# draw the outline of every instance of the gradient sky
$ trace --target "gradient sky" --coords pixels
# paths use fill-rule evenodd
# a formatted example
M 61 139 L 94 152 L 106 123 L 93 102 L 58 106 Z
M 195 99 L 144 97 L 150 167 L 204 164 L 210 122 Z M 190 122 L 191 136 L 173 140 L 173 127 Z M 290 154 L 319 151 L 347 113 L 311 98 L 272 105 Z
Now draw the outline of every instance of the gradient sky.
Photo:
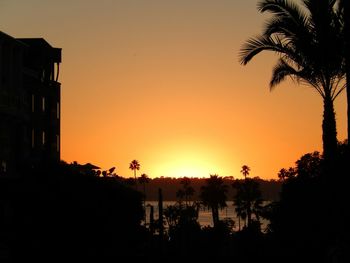
M 240 177 L 240 167 L 245 164 L 251 167 L 251 175 L 263 178 L 277 178 L 277 173 L 281 168 L 291 166 L 304 153 L 322 149 L 321 133 L 322 111 L 322 98 L 310 88 L 287 81 L 270 93 L 268 86 L 272 68 L 277 57 L 272 54 L 261 54 L 245 67 L 238 63 L 238 52 L 244 41 L 260 33 L 266 16 L 257 13 L 256 0 L 48 0 L 0 0 L 0 30 L 14 37 L 44 37 L 52 46 L 63 48 L 60 78 L 62 85 L 62 159 L 68 162 L 92 163 L 106 169 L 116 165 L 118 174 L 127 177 L 134 175 L 128 168 L 131 160 L 138 159 L 141 165 L 140 173 L 147 173 L 150 177 L 169 176 L 195 176 L 206 177 L 214 173 L 224 176 Z M 338 139 L 343 140 L 346 136 L 346 106 L 344 93 L 336 100 Z

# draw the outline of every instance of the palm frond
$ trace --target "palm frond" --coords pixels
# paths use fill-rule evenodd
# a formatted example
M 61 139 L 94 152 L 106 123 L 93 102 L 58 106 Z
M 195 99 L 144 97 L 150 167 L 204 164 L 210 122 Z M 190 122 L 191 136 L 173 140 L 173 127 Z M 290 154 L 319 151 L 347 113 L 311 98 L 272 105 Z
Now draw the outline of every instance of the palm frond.
M 241 64 L 246 65 L 252 58 L 258 54 L 263 51 L 273 51 L 281 54 L 290 53 L 290 51 L 288 47 L 282 43 L 281 39 L 277 36 L 273 37 L 261 36 L 257 36 L 259 37 L 247 39 L 247 41 L 242 47 L 239 55 Z
M 312 34 L 310 34 L 309 26 L 307 21 L 296 21 L 292 18 L 288 17 L 272 16 L 264 25 L 263 35 L 268 36 L 272 36 L 273 34 L 277 34 L 282 36 L 285 38 L 293 39 L 295 41 L 299 39 L 305 40 L 312 41 Z
M 333 101 L 337 98 L 340 93 L 341 95 L 341 93 L 346 87 L 345 77 L 344 74 L 339 74 L 339 75 L 334 77 L 331 81 L 332 90 L 331 91 L 331 96 Z
M 324 91 L 318 84 L 318 80 L 314 77 L 312 72 L 310 72 L 307 68 L 297 69 L 288 63 L 285 59 L 281 58 L 278 62 L 273 69 L 272 76 L 270 83 L 270 90 L 273 90 L 273 88 L 283 81 L 288 77 L 298 82 L 299 83 L 304 83 L 312 87 L 323 97 L 324 95 Z
M 278 17 L 282 17 L 285 18 L 287 17 L 293 20 L 296 24 L 305 25 L 307 24 L 308 18 L 307 14 L 299 7 L 293 1 L 283 0 L 263 0 L 258 3 L 258 9 L 261 13 L 268 12 Z
M 298 73 L 298 71 L 290 65 L 283 59 L 281 58 L 274 67 L 272 73 L 272 77 L 270 83 L 270 90 L 271 90 L 277 85 L 283 81 L 286 77 L 290 77 L 295 78 Z

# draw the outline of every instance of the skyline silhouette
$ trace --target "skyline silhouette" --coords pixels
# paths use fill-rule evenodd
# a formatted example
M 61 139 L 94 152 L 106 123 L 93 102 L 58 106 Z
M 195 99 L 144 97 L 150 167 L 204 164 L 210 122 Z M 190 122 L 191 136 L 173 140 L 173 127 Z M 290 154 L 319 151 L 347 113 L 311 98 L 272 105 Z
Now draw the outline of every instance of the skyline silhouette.
M 307 262 L 350 263 L 350 217 L 348 201 L 350 161 L 350 99 L 349 22 L 350 2 L 346 0 L 258 0 L 255 11 L 263 16 L 262 20 L 247 16 L 251 2 L 218 0 L 163 1 L 159 0 L 75 1 L 71 4 L 33 0 L 29 4 L 15 0 L 0 2 L 0 20 L 12 21 L 13 29 L 22 28 L 23 36 L 0 32 L 0 263 L 81 261 L 112 262 L 126 258 L 131 262 L 198 262 L 211 260 L 215 262 Z M 228 46 L 235 48 L 236 64 L 247 65 L 254 57 L 254 62 L 245 67 L 232 66 Z M 65 14 L 59 26 L 72 25 L 64 31 L 57 31 L 55 14 Z M 18 3 L 19 9 L 14 20 L 8 15 Z M 259 28 L 259 34 L 247 34 L 251 27 Z M 38 30 L 43 33 L 29 37 Z

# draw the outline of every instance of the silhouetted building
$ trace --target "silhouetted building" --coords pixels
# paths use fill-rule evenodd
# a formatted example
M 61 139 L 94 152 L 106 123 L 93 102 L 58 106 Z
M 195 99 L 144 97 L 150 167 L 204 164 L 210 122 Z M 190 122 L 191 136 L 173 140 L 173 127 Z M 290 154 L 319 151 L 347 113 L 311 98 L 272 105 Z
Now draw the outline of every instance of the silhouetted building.
M 61 61 L 61 48 L 54 48 L 42 38 L 14 38 L 0 31 L 0 174 L 15 174 L 24 168 L 39 166 L 48 163 L 60 161 L 60 83 L 58 82 L 59 68 L 59 64 Z

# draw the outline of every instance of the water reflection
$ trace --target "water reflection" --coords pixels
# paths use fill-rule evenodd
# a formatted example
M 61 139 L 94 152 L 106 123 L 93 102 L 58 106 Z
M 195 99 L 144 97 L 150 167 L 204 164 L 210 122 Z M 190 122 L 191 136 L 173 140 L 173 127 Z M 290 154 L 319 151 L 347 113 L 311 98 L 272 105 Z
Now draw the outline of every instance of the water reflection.
M 226 218 L 230 218 L 231 219 L 235 222 L 235 226 L 234 230 L 238 230 L 238 218 L 235 212 L 235 208 L 233 204 L 233 201 L 227 201 L 227 207 L 219 211 L 219 216 L 221 221 L 222 220 Z M 201 207 L 198 220 L 201 226 L 213 226 L 212 215 L 210 210 L 206 208 L 202 207 Z M 149 223 L 150 209 L 149 205 L 152 205 L 154 208 L 154 218 L 158 220 L 158 202 L 156 201 L 146 201 L 146 223 Z M 177 202 L 173 201 L 164 201 L 163 204 L 164 208 L 165 208 L 170 205 L 173 205 Z M 267 224 L 266 220 L 261 220 L 262 226 L 262 230 L 265 230 Z M 244 223 L 241 222 L 242 226 Z

